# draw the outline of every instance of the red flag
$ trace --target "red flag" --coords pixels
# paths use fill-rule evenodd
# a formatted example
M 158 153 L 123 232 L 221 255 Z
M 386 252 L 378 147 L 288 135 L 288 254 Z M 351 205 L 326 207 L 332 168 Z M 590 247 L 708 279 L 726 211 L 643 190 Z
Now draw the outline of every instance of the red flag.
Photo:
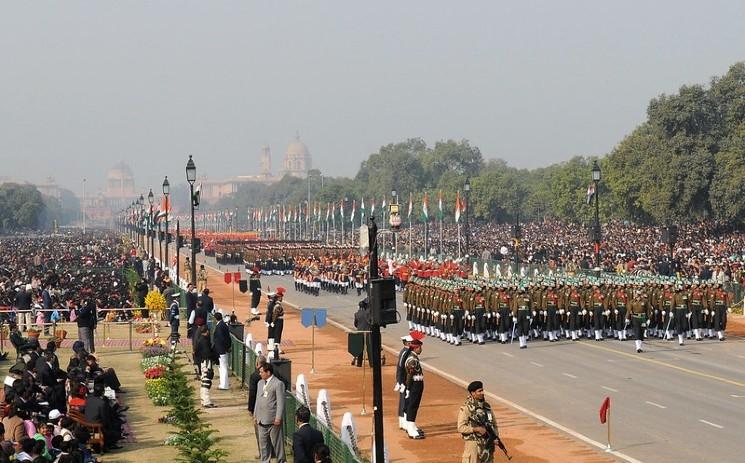
M 237 282 L 241 279 L 241 273 L 239 272 L 234 272 L 233 275 L 233 279 L 236 283 Z
M 230 284 L 232 280 L 232 273 L 228 272 L 227 271 L 224 275 L 224 280 L 226 284 Z
M 610 408 L 611 403 L 610 402 L 610 398 L 606 397 L 601 406 L 599 412 L 600 420 L 601 424 L 605 424 L 607 420 L 607 414 Z

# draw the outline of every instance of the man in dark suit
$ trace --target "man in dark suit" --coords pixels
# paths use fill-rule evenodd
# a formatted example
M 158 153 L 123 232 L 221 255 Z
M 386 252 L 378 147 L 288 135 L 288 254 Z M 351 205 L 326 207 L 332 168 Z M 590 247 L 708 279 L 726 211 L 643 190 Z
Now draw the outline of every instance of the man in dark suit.
M 21 331 L 26 331 L 32 327 L 32 316 L 31 312 L 32 294 L 31 295 L 32 287 L 29 283 L 20 289 L 16 295 L 15 304 L 17 311 L 17 320 L 18 326 Z
M 223 318 L 222 312 L 217 311 L 214 315 L 216 322 L 213 338 L 213 349 L 219 360 L 219 373 L 220 379 L 218 389 L 223 390 L 229 390 L 229 381 L 228 354 L 231 349 L 231 342 L 229 329 Z
M 212 313 L 214 310 L 214 303 L 213 299 L 209 296 L 210 292 L 208 288 L 207 287 L 199 298 L 203 303 L 203 306 L 208 313 Z
M 358 305 L 359 309 L 354 316 L 354 325 L 357 331 L 370 331 L 369 316 L 368 304 L 367 299 L 361 300 Z M 364 352 L 352 359 L 352 365 L 356 365 L 357 367 L 361 367 L 363 362 Z M 366 342 L 366 346 L 368 354 L 368 361 L 371 348 L 370 344 L 371 342 L 369 333 L 364 335 Z
M 309 423 L 311 414 L 309 409 L 302 405 L 296 412 L 296 419 L 297 429 L 293 435 L 293 450 L 295 463 L 314 463 L 314 449 L 316 445 L 325 443 L 321 432 L 311 427 Z

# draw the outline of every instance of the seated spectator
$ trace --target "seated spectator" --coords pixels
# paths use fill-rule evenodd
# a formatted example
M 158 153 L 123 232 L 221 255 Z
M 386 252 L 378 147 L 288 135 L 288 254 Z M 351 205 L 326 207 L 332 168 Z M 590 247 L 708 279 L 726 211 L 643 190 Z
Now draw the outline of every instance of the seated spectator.
M 119 393 L 124 393 L 115 371 L 111 368 L 102 369 L 97 363 L 97 360 L 95 356 L 90 353 L 86 358 L 86 378 L 93 381 L 96 383 L 101 383 Z
M 87 397 L 85 405 L 85 419 L 90 422 L 102 424 L 103 428 L 105 450 L 110 450 L 123 448 L 116 443 L 122 438 L 121 429 L 121 423 L 120 419 L 112 408 L 104 394 L 104 383 L 95 383 L 93 390 L 93 394 Z
M 24 421 L 22 417 L 18 416 L 18 410 L 14 407 L 11 406 L 8 415 L 2 419 L 2 424 L 4 427 L 4 440 L 14 442 L 20 442 L 26 435 L 24 425 Z
M 28 437 L 24 437 L 19 442 L 18 440 L 16 446 L 15 461 L 33 461 L 32 455 L 36 441 Z
M 70 395 L 68 398 L 68 407 L 77 410 L 81 410 L 85 407 L 86 403 L 86 397 L 88 393 L 88 388 L 82 384 L 78 384 L 76 388 L 72 390 Z

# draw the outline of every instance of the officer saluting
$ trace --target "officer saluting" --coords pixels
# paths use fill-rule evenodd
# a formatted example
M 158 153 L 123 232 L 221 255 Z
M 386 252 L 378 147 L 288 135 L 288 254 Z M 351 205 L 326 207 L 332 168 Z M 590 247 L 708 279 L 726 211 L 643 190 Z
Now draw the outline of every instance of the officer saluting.
M 465 446 L 461 462 L 468 463 L 489 463 L 494 461 L 494 445 L 497 438 L 497 425 L 490 404 L 484 400 L 483 382 L 479 381 L 473 381 L 468 386 L 469 396 L 459 410 L 457 422 L 457 429 L 465 441 Z

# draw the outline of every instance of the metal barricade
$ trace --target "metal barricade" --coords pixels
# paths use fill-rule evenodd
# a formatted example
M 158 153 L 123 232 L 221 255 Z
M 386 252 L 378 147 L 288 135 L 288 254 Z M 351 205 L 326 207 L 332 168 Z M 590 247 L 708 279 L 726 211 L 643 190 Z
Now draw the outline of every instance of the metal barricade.
M 255 370 L 257 354 L 242 341 L 231 334 L 231 353 L 229 357 L 229 368 L 233 375 L 241 379 L 241 384 L 244 385 Z M 365 461 L 355 455 L 353 451 L 341 439 L 337 434 L 320 422 L 311 409 L 311 425 L 323 433 L 325 443 L 330 449 L 332 461 L 339 463 L 361 463 Z M 295 414 L 300 405 L 292 391 L 288 390 L 285 396 L 285 415 L 283 421 L 283 426 L 286 443 L 291 447 L 293 435 L 296 429 Z

